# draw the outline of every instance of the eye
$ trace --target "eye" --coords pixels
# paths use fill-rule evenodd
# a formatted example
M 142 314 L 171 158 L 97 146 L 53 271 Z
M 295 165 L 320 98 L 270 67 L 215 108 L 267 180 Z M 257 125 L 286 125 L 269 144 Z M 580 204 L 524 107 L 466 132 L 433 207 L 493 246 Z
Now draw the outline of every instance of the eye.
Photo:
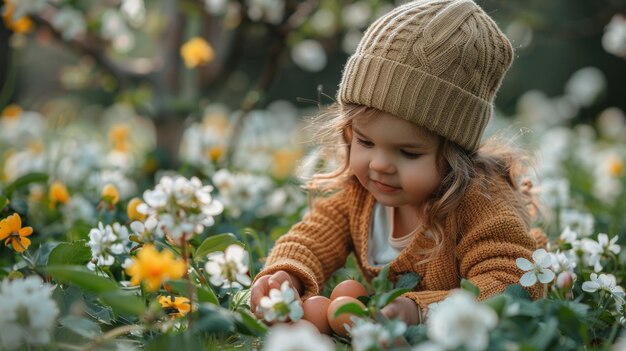
M 405 158 L 410 159 L 416 159 L 418 158 L 423 154 L 415 153 L 403 150 L 400 150 L 401 153 Z
M 357 143 L 364 147 L 369 148 L 374 146 L 375 145 L 371 142 L 363 139 L 357 138 L 356 139 Z

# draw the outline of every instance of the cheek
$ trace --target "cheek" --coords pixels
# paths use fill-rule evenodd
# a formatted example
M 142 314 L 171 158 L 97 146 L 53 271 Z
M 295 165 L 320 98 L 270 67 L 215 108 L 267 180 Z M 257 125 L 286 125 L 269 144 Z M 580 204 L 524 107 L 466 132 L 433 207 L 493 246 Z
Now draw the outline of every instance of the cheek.
M 349 161 L 350 167 L 357 177 L 361 177 L 363 173 L 367 171 L 368 165 L 367 159 L 365 153 L 360 150 L 358 145 L 352 145 L 350 152 L 350 159 Z

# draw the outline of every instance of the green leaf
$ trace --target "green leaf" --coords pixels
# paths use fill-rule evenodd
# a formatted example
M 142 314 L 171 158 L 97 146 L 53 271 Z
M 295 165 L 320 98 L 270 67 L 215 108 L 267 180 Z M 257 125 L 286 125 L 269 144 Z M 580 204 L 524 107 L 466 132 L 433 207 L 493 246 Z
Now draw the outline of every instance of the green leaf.
M 237 243 L 243 246 L 237 239 L 234 234 L 230 233 L 226 233 L 207 237 L 209 238 L 205 239 L 195 252 L 194 257 L 194 261 L 202 261 L 206 260 L 206 255 L 212 252 L 221 251 L 228 247 L 229 245 Z
M 145 310 L 145 305 L 143 300 L 139 297 L 130 293 L 122 291 L 113 291 L 100 294 L 100 300 L 105 304 L 111 307 L 117 315 L 126 315 L 139 316 L 143 314 Z
M 506 296 L 502 294 L 498 294 L 500 295 L 495 295 L 484 301 L 484 304 L 488 305 L 490 307 L 499 315 L 497 316 L 502 316 L 507 300 Z
M 361 317 L 365 317 L 368 316 L 368 310 L 363 308 L 359 304 L 352 302 L 344 304 L 335 311 L 334 316 L 335 318 L 342 314 L 346 313 L 357 316 Z
M 215 305 L 207 304 L 201 304 L 194 314 L 195 318 L 193 326 L 193 330 L 196 332 L 206 332 L 212 334 L 218 334 L 235 331 L 235 322 L 232 314 L 227 310 Z
M 385 306 L 403 294 L 412 290 L 405 288 L 401 288 L 399 289 L 394 289 L 381 294 L 377 302 L 377 308 L 381 308 Z
M 521 286 L 517 284 L 513 284 L 515 285 L 509 285 L 505 290 L 505 294 L 514 298 L 527 300 L 531 300 L 530 296 L 527 290 L 525 289 Z
M 36 266 L 46 266 L 48 263 L 48 258 L 51 252 L 54 248 L 60 244 L 59 242 L 50 241 L 46 241 L 40 245 L 38 249 L 37 248 L 33 254 L 33 260 Z
M 9 199 L 15 190 L 25 186 L 32 183 L 46 183 L 48 179 L 48 174 L 44 173 L 36 172 L 32 172 L 34 173 L 29 173 L 22 176 L 18 178 L 6 187 L 5 192 L 6 190 L 6 195 Z
M 109 292 L 118 290 L 117 283 L 107 277 L 97 275 L 85 267 L 81 266 L 64 265 L 62 266 L 49 266 L 44 268 L 45 271 L 58 281 L 63 282 L 69 282 L 74 284 L 83 289 L 98 293 Z
M 372 282 L 376 294 L 380 294 L 391 289 L 391 283 L 388 278 L 389 266 L 390 265 L 385 265 L 381 270 L 378 275 L 378 276 L 373 279 Z
M 478 287 L 468 280 L 464 279 L 462 279 L 461 284 L 461 288 L 466 291 L 471 293 L 472 294 L 477 298 L 480 294 L 480 291 Z
M 90 248 L 86 246 L 86 241 L 82 240 L 69 243 L 65 242 L 58 244 L 50 253 L 48 260 L 48 265 L 84 265 L 92 258 L 92 254 Z
M 101 334 L 101 330 L 97 322 L 95 322 L 86 318 L 73 315 L 67 315 L 59 319 L 60 324 L 75 333 L 79 335 L 89 339 L 93 339 L 97 337 Z
M 413 289 L 419 284 L 422 278 L 420 275 L 414 272 L 409 272 L 402 275 L 396 284 L 396 288 L 404 288 L 412 290 Z
M 554 339 L 559 337 L 558 328 L 558 320 L 554 317 L 550 317 L 547 321 L 542 327 L 538 329 L 538 333 L 531 339 L 531 343 L 535 350 L 547 350 L 549 346 Z
M 216 295 L 210 287 L 207 288 L 203 286 L 194 286 L 197 296 L 199 302 L 205 302 L 217 305 L 219 305 L 219 301 Z M 168 281 L 168 285 L 172 288 L 173 291 L 180 295 L 188 297 L 189 293 L 188 284 L 186 280 L 177 280 L 173 281 Z
M 265 325 L 254 317 L 247 311 L 239 309 L 235 315 L 235 325 L 238 331 L 239 332 L 247 335 L 258 336 L 262 336 L 266 334 L 268 329 Z

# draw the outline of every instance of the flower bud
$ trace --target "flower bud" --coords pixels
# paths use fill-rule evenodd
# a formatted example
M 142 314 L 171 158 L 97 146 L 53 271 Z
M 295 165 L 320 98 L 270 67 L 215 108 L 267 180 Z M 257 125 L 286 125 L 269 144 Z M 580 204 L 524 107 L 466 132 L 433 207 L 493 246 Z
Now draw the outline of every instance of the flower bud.
M 61 182 L 56 181 L 52 183 L 49 189 L 48 196 L 51 206 L 55 206 L 58 203 L 64 204 L 68 202 L 69 198 L 69 193 L 67 187 Z
M 119 193 L 117 189 L 114 185 L 109 183 L 104 186 L 102 190 L 102 196 L 101 194 L 102 201 L 103 201 L 111 205 L 115 205 L 118 202 L 119 198 Z
M 143 221 L 146 217 L 146 215 L 137 211 L 137 207 L 141 204 L 143 204 L 142 200 L 138 198 L 134 198 L 129 201 L 127 208 L 127 213 L 129 220 L 134 221 Z
M 556 285 L 559 289 L 568 290 L 572 288 L 573 284 L 576 279 L 576 275 L 574 273 L 567 271 L 565 271 L 558 274 L 556 281 Z

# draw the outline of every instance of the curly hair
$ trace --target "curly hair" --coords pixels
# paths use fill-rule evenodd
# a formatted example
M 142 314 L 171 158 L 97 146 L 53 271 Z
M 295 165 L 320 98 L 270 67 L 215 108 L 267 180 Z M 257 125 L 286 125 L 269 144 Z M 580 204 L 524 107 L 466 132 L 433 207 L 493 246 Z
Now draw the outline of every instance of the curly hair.
M 480 185 L 487 193 L 487 185 L 496 178 L 505 179 L 519 199 L 517 211 L 529 228 L 532 217 L 541 208 L 538 200 L 530 190 L 531 183 L 523 178 L 532 169 L 532 162 L 528 152 L 515 146 L 511 140 L 496 136 L 489 139 L 475 152 L 469 152 L 455 143 L 433 133 L 429 132 L 438 138 L 439 145 L 436 157 L 437 167 L 443 176 L 440 186 L 429 198 L 423 211 L 424 225 L 431 230 L 435 244 L 431 250 L 425 253 L 424 263 L 433 259 L 443 246 L 445 220 L 454 215 L 465 194 L 465 190 L 481 175 L 482 181 Z M 312 119 L 312 126 L 316 128 L 315 139 L 320 146 L 321 158 L 325 160 L 332 158 L 338 159 L 338 165 L 329 171 L 314 174 L 307 182 L 305 186 L 308 191 L 310 199 L 339 191 L 345 183 L 356 178 L 350 169 L 351 124 L 355 118 L 372 118 L 380 111 L 366 106 L 333 104 Z

